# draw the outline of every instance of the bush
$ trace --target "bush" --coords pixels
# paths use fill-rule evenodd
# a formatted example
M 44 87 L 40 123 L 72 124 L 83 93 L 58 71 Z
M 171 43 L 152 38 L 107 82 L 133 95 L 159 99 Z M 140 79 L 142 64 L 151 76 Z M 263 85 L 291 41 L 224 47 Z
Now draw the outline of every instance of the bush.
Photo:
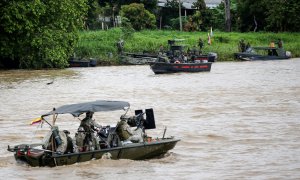
M 155 24 L 156 20 L 154 15 L 147 10 L 145 9 L 143 4 L 133 3 L 129 5 L 123 5 L 121 8 L 121 9 L 120 13 L 122 17 L 126 17 L 129 21 L 131 25 L 135 30 L 152 29 L 156 27 Z

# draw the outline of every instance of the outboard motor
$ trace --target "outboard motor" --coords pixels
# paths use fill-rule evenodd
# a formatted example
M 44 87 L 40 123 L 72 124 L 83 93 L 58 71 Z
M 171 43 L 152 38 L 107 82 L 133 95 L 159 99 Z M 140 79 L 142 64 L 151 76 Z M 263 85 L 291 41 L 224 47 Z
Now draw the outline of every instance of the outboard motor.
M 216 61 L 217 59 L 217 53 L 211 52 L 209 52 L 208 55 L 209 61 L 212 62 Z
M 286 51 L 286 57 L 291 58 L 292 55 L 290 51 Z

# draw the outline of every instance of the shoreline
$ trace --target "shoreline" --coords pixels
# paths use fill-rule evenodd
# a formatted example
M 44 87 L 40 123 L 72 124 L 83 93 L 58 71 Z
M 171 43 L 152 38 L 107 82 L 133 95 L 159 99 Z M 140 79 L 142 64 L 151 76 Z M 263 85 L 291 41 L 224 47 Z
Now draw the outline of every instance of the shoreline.
M 101 64 L 101 63 L 96 65 L 95 67 L 99 67 L 116 66 L 139 66 L 148 65 L 150 64 L 136 65 L 119 64 L 109 64 L 109 62 L 105 61 L 103 62 L 106 62 Z M 47 68 L 43 69 L 1 69 L 0 67 L 0 71 L 18 70 L 58 70 L 58 68 L 52 69 Z M 278 60 L 264 60 L 267 61 L 289 61 L 287 60 L 295 61 L 300 60 L 300 57 L 296 57 L 294 58 Z M 220 63 L 233 62 L 252 62 L 250 61 L 218 61 L 218 60 L 215 62 L 213 62 L 213 64 L 216 63 Z M 86 68 L 84 67 L 65 67 L 67 68 L 63 68 L 61 69 L 76 68 Z M 259 61 L 265 61 L 263 60 L 256 60 Z M 90 68 L 92 68 L 91 66 Z

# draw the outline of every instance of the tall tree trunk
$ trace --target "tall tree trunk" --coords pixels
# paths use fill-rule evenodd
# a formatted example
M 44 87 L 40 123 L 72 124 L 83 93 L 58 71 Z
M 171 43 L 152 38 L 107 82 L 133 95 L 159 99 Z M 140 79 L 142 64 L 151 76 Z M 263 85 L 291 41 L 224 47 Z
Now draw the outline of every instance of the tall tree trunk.
M 257 23 L 255 15 L 254 17 L 254 21 L 255 25 L 254 32 L 256 32 L 257 28 Z
M 231 30 L 231 24 L 230 9 L 230 0 L 224 0 L 225 10 L 225 30 L 228 32 L 232 31 Z
M 182 25 L 181 12 L 181 0 L 178 0 L 179 4 L 179 17 L 180 27 L 180 31 L 182 31 Z

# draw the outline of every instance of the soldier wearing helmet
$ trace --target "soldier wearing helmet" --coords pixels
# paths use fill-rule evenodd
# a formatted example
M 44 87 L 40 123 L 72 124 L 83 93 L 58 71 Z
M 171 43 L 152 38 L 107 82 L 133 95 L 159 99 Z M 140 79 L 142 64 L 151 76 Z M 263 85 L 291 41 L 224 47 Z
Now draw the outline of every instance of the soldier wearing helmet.
M 95 130 L 97 133 L 101 128 L 102 126 L 97 123 L 93 118 L 93 115 L 94 113 L 90 111 L 88 111 L 87 113 L 86 111 L 86 116 L 83 120 L 82 118 L 80 125 L 78 129 L 77 140 L 80 139 L 84 141 L 82 142 L 77 141 L 77 146 L 84 146 L 84 148 L 80 148 L 84 150 L 83 151 L 96 149 L 100 149 L 99 142 L 98 138 L 94 135 Z M 82 137 L 80 136 L 81 134 L 82 136 Z M 83 129 L 83 133 L 82 131 Z M 80 137 L 82 138 L 79 138 Z M 83 138 L 85 139 L 82 139 Z
M 125 141 L 138 142 L 143 142 L 144 133 L 142 128 L 141 127 L 137 127 L 137 128 L 133 130 L 129 124 L 129 122 L 132 126 L 136 126 L 136 124 L 132 122 L 134 122 L 136 117 L 129 117 L 121 116 L 120 120 L 117 125 L 117 129 L 116 130 L 121 140 L 121 141 Z

